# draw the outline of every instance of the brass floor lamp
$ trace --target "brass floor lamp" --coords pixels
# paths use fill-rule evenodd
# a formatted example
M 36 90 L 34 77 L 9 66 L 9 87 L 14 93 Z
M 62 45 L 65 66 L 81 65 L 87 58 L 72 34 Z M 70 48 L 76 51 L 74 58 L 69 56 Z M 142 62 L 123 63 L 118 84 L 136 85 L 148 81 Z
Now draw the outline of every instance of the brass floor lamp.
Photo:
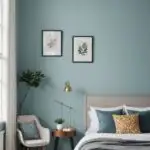
M 59 104 L 61 107 L 61 116 L 63 120 L 63 107 L 67 108 L 68 109 L 69 119 L 69 125 L 66 125 L 68 126 L 63 129 L 67 131 L 73 130 L 72 129 L 72 116 L 71 118 L 73 107 L 69 106 L 71 105 L 66 105 L 65 103 L 55 100 L 55 102 Z M 72 88 L 69 81 L 68 81 L 65 83 L 64 92 L 68 93 L 72 92 Z

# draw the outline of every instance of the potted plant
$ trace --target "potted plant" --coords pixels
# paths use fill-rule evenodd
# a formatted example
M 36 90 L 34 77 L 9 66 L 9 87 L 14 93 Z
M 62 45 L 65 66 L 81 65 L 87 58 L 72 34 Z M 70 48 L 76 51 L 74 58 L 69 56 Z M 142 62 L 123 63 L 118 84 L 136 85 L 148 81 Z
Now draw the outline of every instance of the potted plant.
M 31 88 L 37 88 L 41 85 L 40 84 L 45 77 L 45 75 L 40 71 L 36 71 L 26 70 L 28 71 L 23 71 L 19 77 L 19 82 L 24 82 L 26 84 L 27 88 L 27 90 L 22 100 L 19 105 L 19 115 L 22 111 L 22 108 L 25 101 L 28 95 Z
M 61 118 L 57 118 L 55 121 L 56 125 L 56 127 L 58 130 L 62 130 L 63 128 L 63 124 L 65 121 L 65 120 Z

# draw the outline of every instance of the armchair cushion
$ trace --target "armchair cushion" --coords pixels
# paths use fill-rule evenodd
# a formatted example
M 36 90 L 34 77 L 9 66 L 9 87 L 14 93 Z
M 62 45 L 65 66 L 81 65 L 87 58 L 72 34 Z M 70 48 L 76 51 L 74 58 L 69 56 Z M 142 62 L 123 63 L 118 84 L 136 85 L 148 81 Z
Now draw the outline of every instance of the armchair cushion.
M 19 122 L 19 125 L 18 123 L 19 127 L 20 131 L 21 130 L 24 140 L 31 140 L 40 139 L 40 135 L 37 128 L 35 121 L 31 121 L 33 122 Z

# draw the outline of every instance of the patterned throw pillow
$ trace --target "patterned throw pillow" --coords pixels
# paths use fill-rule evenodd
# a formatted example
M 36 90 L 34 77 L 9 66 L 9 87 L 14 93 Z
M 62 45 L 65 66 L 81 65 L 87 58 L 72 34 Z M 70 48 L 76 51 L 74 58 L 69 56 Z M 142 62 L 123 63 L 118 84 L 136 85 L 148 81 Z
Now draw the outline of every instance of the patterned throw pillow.
M 134 114 L 132 115 L 113 115 L 113 118 L 115 123 L 116 129 L 116 133 L 121 134 L 130 134 L 128 133 L 132 134 L 136 134 L 140 133 L 139 120 L 139 116 L 138 114 Z

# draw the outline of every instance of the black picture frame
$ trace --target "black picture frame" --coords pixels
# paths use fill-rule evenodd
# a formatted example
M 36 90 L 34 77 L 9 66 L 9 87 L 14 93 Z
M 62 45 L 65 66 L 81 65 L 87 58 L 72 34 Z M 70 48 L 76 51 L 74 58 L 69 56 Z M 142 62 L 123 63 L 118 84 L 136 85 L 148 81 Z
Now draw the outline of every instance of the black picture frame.
M 76 35 L 72 36 L 72 62 L 75 63 L 93 63 L 94 61 L 94 36 L 89 35 L 87 36 L 79 36 Z M 74 54 L 75 52 L 75 39 L 77 38 L 78 38 L 82 39 L 80 38 L 85 39 L 83 38 L 87 39 L 87 38 L 91 39 L 91 59 L 89 60 L 82 60 L 84 61 L 80 60 L 75 60 Z
M 42 45 L 41 43 L 42 47 L 42 57 L 59 57 L 63 56 L 63 31 L 61 30 L 55 30 L 49 29 L 51 30 L 41 30 L 42 38 Z M 54 33 L 55 32 L 60 34 L 59 45 L 60 43 L 60 49 L 58 51 L 61 53 L 59 54 L 45 54 L 44 51 L 44 33 L 46 33 L 47 32 L 53 32 Z

